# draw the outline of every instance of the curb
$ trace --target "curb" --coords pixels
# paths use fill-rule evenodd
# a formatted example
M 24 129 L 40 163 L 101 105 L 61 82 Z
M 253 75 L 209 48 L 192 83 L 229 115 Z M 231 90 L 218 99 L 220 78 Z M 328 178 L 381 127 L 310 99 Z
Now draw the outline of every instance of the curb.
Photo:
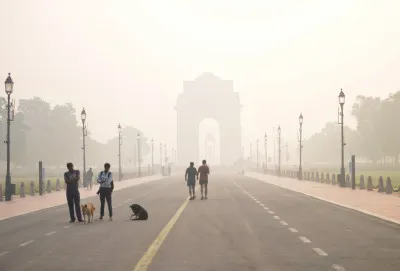
M 353 207 L 345 204 L 330 200 L 304 192 L 299 191 L 277 184 L 269 182 L 265 180 L 261 180 L 256 177 L 250 176 L 246 174 L 245 175 L 245 176 L 262 182 L 276 186 L 282 188 L 301 194 L 320 200 L 334 205 L 338 205 L 339 206 L 350 210 L 359 212 L 367 215 L 372 216 L 391 223 L 396 224 L 396 226 L 400 226 L 400 221 L 395 219 L 394 219 L 371 212 L 366 210 Z

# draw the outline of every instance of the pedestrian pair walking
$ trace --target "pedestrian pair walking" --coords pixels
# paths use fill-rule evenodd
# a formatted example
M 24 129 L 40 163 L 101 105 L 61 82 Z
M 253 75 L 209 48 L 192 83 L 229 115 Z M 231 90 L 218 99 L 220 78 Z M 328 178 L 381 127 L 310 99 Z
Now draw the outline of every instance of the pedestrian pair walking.
M 80 170 L 74 170 L 74 167 L 72 163 L 67 163 L 67 167 L 68 171 L 64 173 L 64 180 L 66 184 L 66 195 L 69 209 L 70 217 L 70 223 L 74 223 L 78 218 L 78 222 L 83 222 L 81 210 L 80 205 L 80 194 L 79 190 Z M 109 220 L 111 221 L 113 216 L 112 203 L 112 194 L 114 187 L 113 176 L 110 170 L 110 164 L 106 162 L 104 166 L 104 170 L 98 175 L 97 182 L 101 185 L 97 193 L 100 197 L 100 216 L 99 220 L 103 220 L 105 203 L 106 201 L 107 203 L 109 215 Z M 74 216 L 76 211 L 76 217 Z
M 206 160 L 203 160 L 201 165 L 198 170 L 194 167 L 194 163 L 190 161 L 190 165 L 187 169 L 185 173 L 185 180 L 187 183 L 188 188 L 189 186 L 189 192 L 190 200 L 194 200 L 196 198 L 195 191 L 196 179 L 199 180 L 199 184 L 201 185 L 201 200 L 206 199 L 207 199 L 208 187 L 208 176 L 210 172 Z M 204 194 L 203 192 L 204 189 Z

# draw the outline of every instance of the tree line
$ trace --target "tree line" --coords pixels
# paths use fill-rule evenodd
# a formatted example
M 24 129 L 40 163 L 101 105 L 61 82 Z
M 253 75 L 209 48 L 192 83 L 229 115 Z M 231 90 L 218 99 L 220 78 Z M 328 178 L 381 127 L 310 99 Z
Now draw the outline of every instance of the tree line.
M 38 97 L 30 99 L 21 99 L 15 114 L 14 119 L 11 124 L 11 160 L 13 169 L 22 168 L 29 170 L 36 169 L 38 161 L 42 161 L 46 167 L 65 168 L 65 163 L 72 161 L 80 168 L 82 163 L 82 126 L 79 126 L 77 120 L 80 119 L 80 113 L 69 103 L 52 107 L 49 103 Z M 116 165 L 118 164 L 118 135 L 117 124 L 115 124 L 115 137 L 111 139 L 105 144 L 98 142 L 92 138 L 89 130 L 86 140 L 87 160 L 87 167 L 94 165 L 99 167 L 106 161 Z M 133 127 L 129 126 L 122 129 L 123 141 L 121 160 L 123 165 L 134 168 L 137 163 L 137 135 L 140 130 Z M 7 100 L 1 96 L 0 101 L 0 133 L 4 140 L 6 140 L 7 124 Z M 144 135 L 141 144 L 141 153 L 143 157 L 150 152 L 149 140 Z M 1 144 L 0 149 L 0 161 L 6 162 L 6 144 Z
M 351 116 L 355 118 L 357 122 L 356 129 L 352 129 L 346 126 L 344 127 L 345 147 L 345 160 L 349 160 L 351 155 L 356 155 L 358 160 L 365 160 L 366 162 L 387 164 L 391 163 L 398 164 L 400 151 L 400 125 L 399 121 L 400 111 L 400 90 L 384 99 L 376 97 L 358 96 L 351 110 Z M 321 131 L 313 135 L 304 142 L 304 155 L 305 161 L 331 164 L 340 162 L 341 150 L 341 126 L 336 122 L 329 122 Z

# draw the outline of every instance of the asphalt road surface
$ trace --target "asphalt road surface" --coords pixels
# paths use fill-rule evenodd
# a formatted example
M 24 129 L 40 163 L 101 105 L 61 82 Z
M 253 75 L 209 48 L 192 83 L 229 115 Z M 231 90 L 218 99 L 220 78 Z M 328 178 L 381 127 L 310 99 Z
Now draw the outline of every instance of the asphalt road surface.
M 291 191 L 238 175 L 212 175 L 210 179 L 208 200 L 200 200 L 200 190 L 197 190 L 197 200 L 187 201 L 187 188 L 182 177 L 172 177 L 113 192 L 114 221 L 97 221 L 93 224 L 69 224 L 68 206 L 55 207 L 35 213 L 0 221 L 0 271 L 33 270 L 37 271 L 54 270 L 113 270 L 117 271 L 144 270 L 158 271 L 179 270 L 223 271 L 258 270 L 305 270 L 358 270 L 400 271 L 400 227 L 357 212 L 341 208 Z M 128 205 L 138 202 L 149 211 L 149 221 L 130 221 Z M 95 197 L 81 201 L 95 203 L 99 212 L 99 199 Z

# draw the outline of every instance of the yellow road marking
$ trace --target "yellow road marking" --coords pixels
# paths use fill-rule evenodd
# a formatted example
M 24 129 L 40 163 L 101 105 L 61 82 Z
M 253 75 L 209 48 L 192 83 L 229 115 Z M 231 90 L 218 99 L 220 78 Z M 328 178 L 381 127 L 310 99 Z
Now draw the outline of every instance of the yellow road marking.
M 151 263 L 154 257 L 160 248 L 165 239 L 176 223 L 178 219 L 188 204 L 189 202 L 189 197 L 187 197 L 183 204 L 180 207 L 174 215 L 162 230 L 144 254 L 136 265 L 133 271 L 146 271 Z M 196 192 L 197 190 L 198 186 L 195 190 Z

